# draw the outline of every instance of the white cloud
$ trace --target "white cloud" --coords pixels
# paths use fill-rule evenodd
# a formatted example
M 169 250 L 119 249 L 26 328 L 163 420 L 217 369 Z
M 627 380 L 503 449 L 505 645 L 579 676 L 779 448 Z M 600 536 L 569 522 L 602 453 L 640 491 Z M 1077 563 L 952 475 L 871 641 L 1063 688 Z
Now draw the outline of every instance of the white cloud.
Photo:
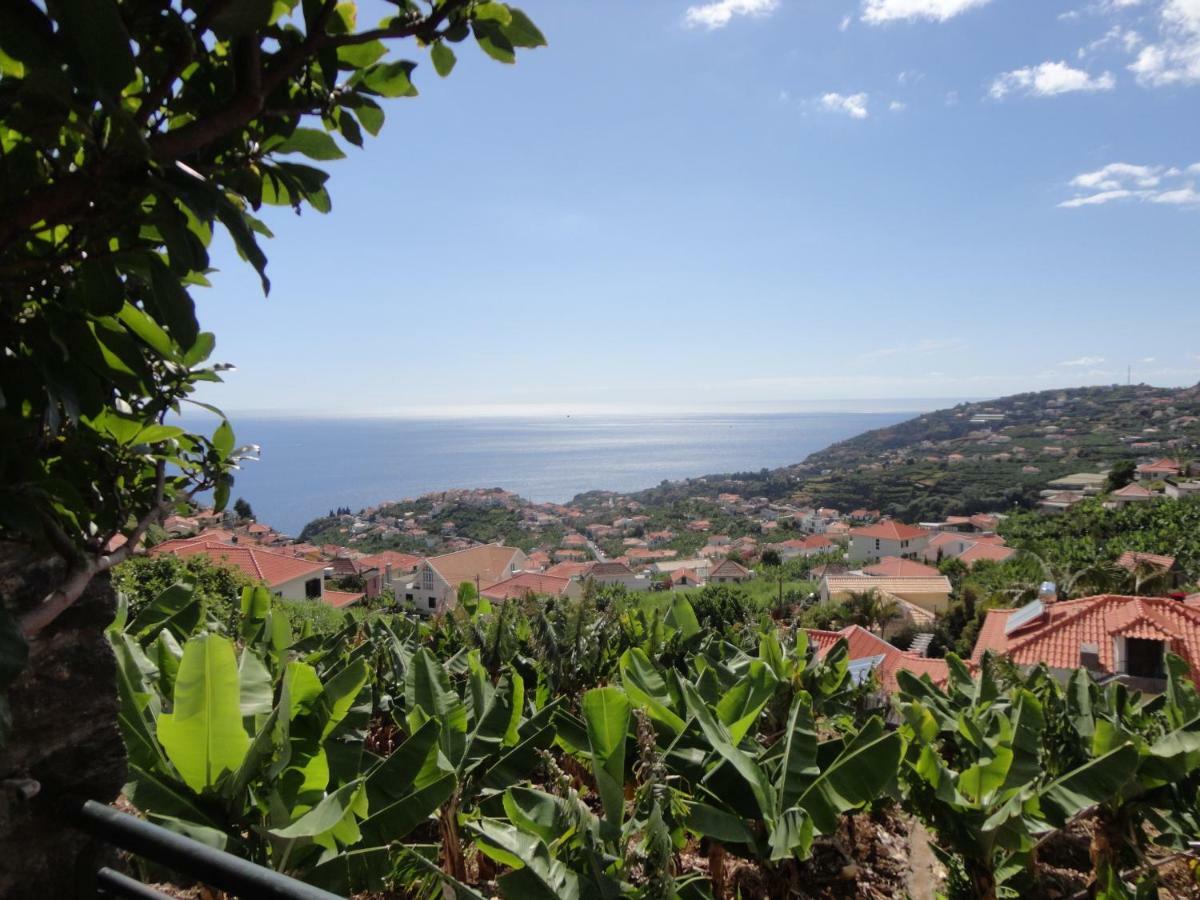
M 1058 363 L 1059 367 L 1087 367 L 1094 366 L 1105 361 L 1105 357 L 1095 356 L 1084 356 L 1079 358 Z
M 971 9 L 987 5 L 991 0 L 864 0 L 862 20 L 871 24 L 880 24 L 892 21 L 924 19 L 942 22 Z
M 852 15 L 846 15 L 841 19 L 839 26 L 839 31 L 843 32 L 847 31 L 851 24 L 853 19 Z
M 1143 47 L 1137 58 L 1128 68 L 1143 86 L 1157 86 L 1200 83 L 1200 0 L 1164 0 L 1160 13 L 1159 29 L 1161 41 Z
M 1045 97 L 1079 91 L 1091 92 L 1112 90 L 1116 82 L 1111 73 L 1105 72 L 1094 78 L 1088 72 L 1070 67 L 1065 61 L 1053 62 L 1048 61 L 1032 67 L 1027 67 L 1002 74 L 995 79 L 989 92 L 994 99 L 1001 99 L 1011 92 L 1022 91 L 1027 95 Z
M 734 18 L 740 16 L 765 16 L 773 12 L 778 6 L 778 0 L 715 0 L 711 2 L 689 7 L 685 14 L 685 24 L 690 27 L 704 27 L 711 30 L 724 27 Z
M 916 83 L 920 81 L 924 78 L 924 73 L 917 70 L 904 70 L 897 74 L 897 82 L 901 85 L 905 85 L 911 83 Z
M 948 106 L 957 106 L 959 101 L 959 95 L 957 91 L 949 91 L 945 96 L 945 104 Z
M 1194 183 L 1186 178 L 1187 173 L 1200 174 L 1200 166 L 1190 166 L 1186 173 L 1177 167 L 1139 165 L 1118 162 L 1109 164 L 1097 170 L 1080 174 L 1070 180 L 1070 186 L 1084 192 L 1058 204 L 1062 208 L 1076 208 L 1106 204 L 1115 201 L 1128 200 L 1178 206 L 1200 206 L 1200 192 L 1196 191 Z
M 1141 188 L 1155 187 L 1160 183 L 1163 167 L 1136 165 L 1125 163 L 1111 163 L 1096 171 L 1081 174 L 1071 180 L 1071 185 L 1077 187 L 1111 190 L 1121 187 L 1124 182 L 1131 181 Z
M 906 104 L 902 101 L 894 100 L 889 103 L 889 111 L 894 112 L 901 112 L 906 108 Z
M 1124 29 L 1119 26 L 1113 26 L 1101 37 L 1091 42 L 1077 51 L 1078 58 L 1082 59 L 1099 51 L 1104 50 L 1113 45 L 1119 45 L 1125 53 L 1133 53 L 1143 43 L 1143 39 L 1137 31 L 1130 29 Z
M 868 95 L 862 92 L 850 95 L 845 95 L 834 92 L 830 92 L 823 95 L 820 99 L 820 105 L 825 111 L 844 113 L 852 118 L 861 120 L 868 118 Z

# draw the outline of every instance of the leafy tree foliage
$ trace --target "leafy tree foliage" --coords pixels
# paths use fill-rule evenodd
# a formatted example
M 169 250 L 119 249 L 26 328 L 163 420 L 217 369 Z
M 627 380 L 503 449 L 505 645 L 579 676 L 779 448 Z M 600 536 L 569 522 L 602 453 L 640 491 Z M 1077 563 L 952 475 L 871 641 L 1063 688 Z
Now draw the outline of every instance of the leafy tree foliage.
M 244 498 L 238 497 L 233 504 L 233 510 L 239 519 L 254 519 L 254 514 L 251 506 Z
M 491 58 L 511 64 L 518 49 L 544 45 L 542 34 L 518 8 L 479 0 L 394 0 L 391 13 L 375 26 L 360 23 L 354 2 L 291 0 L 144 3 L 139 0 L 11 0 L 0 6 L 0 424 L 0 536 L 31 541 L 66 558 L 70 569 L 61 587 L 20 623 L 32 636 L 78 597 L 90 578 L 120 561 L 157 519 L 201 490 L 213 488 L 216 508 L 226 504 L 239 452 L 227 421 L 208 436 L 169 423 L 203 381 L 219 381 L 223 365 L 209 363 L 216 339 L 200 327 L 192 291 L 207 284 L 214 231 L 223 230 L 269 290 L 266 257 L 258 241 L 271 232 L 256 214 L 264 206 L 329 211 L 327 173 L 313 164 L 343 158 L 342 142 L 359 147 L 383 125 L 382 99 L 415 96 L 414 60 L 392 55 L 405 39 L 445 77 L 455 65 L 454 46 L 470 38 Z

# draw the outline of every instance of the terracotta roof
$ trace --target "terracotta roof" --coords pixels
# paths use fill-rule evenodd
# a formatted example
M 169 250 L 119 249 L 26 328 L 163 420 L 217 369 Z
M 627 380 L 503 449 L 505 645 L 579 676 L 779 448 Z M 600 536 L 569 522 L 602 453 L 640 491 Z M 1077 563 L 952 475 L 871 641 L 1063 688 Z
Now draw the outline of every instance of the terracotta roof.
M 150 551 L 151 555 L 157 555 L 161 553 L 172 553 L 179 548 L 198 543 L 207 542 L 225 544 L 231 544 L 235 536 L 231 532 L 218 529 L 208 529 L 198 534 L 186 537 L 167 540 L 155 545 Z
M 560 562 L 547 568 L 544 574 L 551 576 L 568 578 L 585 576 L 590 570 L 594 563 L 564 562 Z
M 681 568 L 670 573 L 670 580 L 672 584 L 682 583 L 686 581 L 698 584 L 700 579 L 696 572 L 690 568 Z
M 979 541 L 974 543 L 960 554 L 957 558 L 969 566 L 981 560 L 987 560 L 1002 562 L 1014 556 L 1017 550 L 996 543 Z
M 1118 490 L 1113 491 L 1111 495 L 1115 497 L 1147 499 L 1154 495 L 1150 490 L 1136 483 L 1131 483 Z
M 749 577 L 750 573 L 747 569 L 734 560 L 730 559 L 725 559 L 709 571 L 709 577 L 711 581 L 715 576 L 727 577 Z
M 323 602 L 327 605 L 337 608 L 343 608 L 351 605 L 362 599 L 365 595 L 361 593 L 345 592 L 326 589 L 323 596 Z
M 846 575 L 829 575 L 824 580 L 828 591 L 831 595 L 846 592 L 862 592 L 874 590 L 900 595 L 916 593 L 951 593 L 951 584 L 946 576 L 902 577 L 881 577 Z
M 1133 551 L 1126 551 L 1119 556 L 1115 564 L 1127 570 L 1132 571 L 1140 565 L 1166 570 L 1174 568 L 1176 561 L 1174 557 L 1143 552 Z
M 464 582 L 474 583 L 477 579 L 481 585 L 494 584 L 511 576 L 510 565 L 519 564 L 517 557 L 523 553 L 519 549 L 495 544 L 487 544 L 428 558 L 424 561 L 451 586 L 456 587 Z
M 394 572 L 408 573 L 415 571 L 423 557 L 396 551 L 389 550 L 363 557 L 359 562 L 378 568 L 381 572 L 386 570 L 386 566 L 390 563 Z
M 930 576 L 935 577 L 940 575 L 938 568 L 915 561 L 893 556 L 881 558 L 880 562 L 862 569 L 865 574 L 876 577 L 923 577 Z
M 485 588 L 481 592 L 482 596 L 499 601 L 523 598 L 530 594 L 562 596 L 571 584 L 570 578 L 556 576 L 543 573 L 521 572 L 509 578 Z
M 873 525 L 852 529 L 851 536 L 888 540 L 909 540 L 926 536 L 930 533 L 924 529 L 891 520 L 887 520 Z
M 230 545 L 213 542 L 197 541 L 168 551 L 182 559 L 202 554 L 213 561 L 238 568 L 252 578 L 274 587 L 304 576 L 324 574 L 325 562 L 313 562 L 296 557 L 252 547 Z
M 989 610 L 972 655 L 972 662 L 978 662 L 987 650 L 1007 656 L 1019 665 L 1035 665 L 1042 662 L 1053 668 L 1075 668 L 1081 664 L 1080 651 L 1083 643 L 1097 646 L 1100 665 L 1108 672 L 1114 672 L 1113 636 L 1140 637 L 1168 641 L 1170 650 L 1186 660 L 1194 672 L 1200 659 L 1200 611 L 1189 604 L 1168 598 L 1113 595 L 1100 595 L 1081 599 L 1048 604 L 1042 617 L 1010 634 L 1004 633 L 1008 620 L 1017 610 Z
M 896 673 L 901 670 L 906 670 L 919 677 L 927 674 L 936 685 L 944 684 L 948 679 L 948 666 L 944 660 L 927 658 L 901 650 L 859 626 L 853 625 L 836 632 L 811 629 L 806 630 L 810 640 L 815 644 L 818 656 L 824 656 L 840 639 L 845 638 L 848 646 L 848 656 L 851 661 L 883 656 L 876 670 L 883 688 L 891 693 L 897 690 Z
M 1137 467 L 1137 471 L 1146 473 L 1157 472 L 1167 472 L 1174 473 L 1179 471 L 1181 467 L 1178 461 L 1167 458 L 1162 458 L 1151 463 L 1142 464 Z

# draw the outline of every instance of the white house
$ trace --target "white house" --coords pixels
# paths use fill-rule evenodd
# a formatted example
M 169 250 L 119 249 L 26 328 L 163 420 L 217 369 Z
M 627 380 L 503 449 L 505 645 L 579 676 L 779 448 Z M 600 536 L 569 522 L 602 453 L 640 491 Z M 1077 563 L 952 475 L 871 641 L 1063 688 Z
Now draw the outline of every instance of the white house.
M 405 597 L 419 614 L 428 615 L 451 608 L 456 603 L 459 586 L 465 582 L 471 583 L 479 592 L 512 577 L 525 568 L 526 556 L 520 549 L 494 544 L 488 544 L 424 559 L 418 566 L 412 582 L 405 590 Z
M 884 557 L 890 556 L 911 559 L 921 555 L 929 543 L 930 533 L 925 529 L 890 520 L 851 530 L 851 541 L 849 556 L 850 562 L 877 562 Z
M 640 591 L 647 590 L 650 585 L 649 579 L 640 577 L 626 565 L 619 562 L 606 561 L 594 563 L 584 575 L 592 579 L 601 586 L 619 585 L 630 591 Z

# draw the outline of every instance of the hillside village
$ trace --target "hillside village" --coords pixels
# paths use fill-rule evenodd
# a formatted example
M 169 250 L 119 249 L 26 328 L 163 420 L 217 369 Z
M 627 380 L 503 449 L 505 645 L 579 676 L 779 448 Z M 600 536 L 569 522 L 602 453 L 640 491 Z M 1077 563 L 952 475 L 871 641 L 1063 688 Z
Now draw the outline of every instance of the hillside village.
M 927 463 L 952 474 L 956 467 L 1018 478 L 1025 517 L 1060 518 L 1078 507 L 1103 511 L 1177 503 L 1190 507 L 1200 488 L 1188 455 L 1195 445 L 1194 392 L 1151 393 L 1113 389 L 1120 401 L 1088 391 L 1002 400 L 933 414 L 841 444 L 797 466 L 755 477 L 732 476 L 689 480 L 633 496 L 594 491 L 567 504 L 533 503 L 500 488 L 450 490 L 352 512 L 344 509 L 311 523 L 296 540 L 261 523 L 207 510 L 166 520 L 164 540 L 148 550 L 151 555 L 204 556 L 221 565 L 234 566 L 287 600 L 314 600 L 338 609 L 383 604 L 422 617 L 448 615 L 466 596 L 494 602 L 579 598 L 587 590 L 693 593 L 715 587 L 733 588 L 762 604 L 811 610 L 843 608 L 869 597 L 887 611 L 876 621 L 833 629 L 810 628 L 819 645 L 823 633 L 852 637 L 863 630 L 850 649 L 875 661 L 886 684 L 896 666 L 943 677 L 946 621 L 961 616 L 964 578 L 1009 579 L 1030 557 L 1006 538 L 1012 506 L 907 522 L 889 513 L 886 502 L 846 510 L 810 503 L 820 485 L 836 483 L 830 461 L 870 453 L 876 461 L 855 468 L 860 473 L 887 473 Z M 1200 594 L 1186 592 L 1200 577 L 1191 557 L 1180 560 L 1158 548 L 1113 546 L 1108 564 L 1129 592 L 1097 594 L 1090 602 L 1156 623 L 1152 640 L 1200 660 Z M 964 653 L 1016 648 L 1003 618 L 1025 607 L 1020 633 L 1031 639 L 1039 624 L 1061 626 L 1056 611 L 1083 601 L 1046 574 L 1044 583 L 1024 589 L 1023 604 L 978 615 L 978 641 Z M 1155 665 L 1122 649 L 1077 649 L 1112 675 L 1151 672 Z M 750 494 L 744 489 L 778 484 L 790 480 L 790 490 Z M 960 624 L 951 638 L 968 641 L 972 626 Z

